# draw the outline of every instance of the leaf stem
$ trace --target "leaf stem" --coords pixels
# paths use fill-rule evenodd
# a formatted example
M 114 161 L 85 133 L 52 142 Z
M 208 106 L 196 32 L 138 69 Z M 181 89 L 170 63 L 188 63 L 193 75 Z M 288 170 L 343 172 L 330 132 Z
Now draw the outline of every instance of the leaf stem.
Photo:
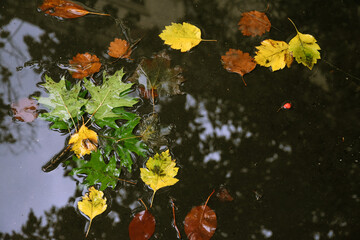
M 148 211 L 147 207 L 141 198 L 137 199 L 142 202 L 141 203 L 144 205 L 144 206 L 147 212 L 147 209 Z
M 289 18 L 288 19 L 292 24 L 296 30 L 297 32 L 298 34 L 299 32 L 294 22 Z
M 66 109 L 66 110 L 70 117 L 74 125 L 76 133 L 77 131 L 76 125 L 66 105 L 61 95 L 59 94 L 60 97 L 62 101 L 64 106 Z
M 85 126 L 96 113 L 98 110 L 103 104 L 105 100 L 110 92 L 111 89 L 109 89 L 105 96 L 99 105 L 91 116 L 87 121 L 85 124 Z
M 203 206 L 203 211 L 199 222 L 201 223 L 202 220 L 204 215 L 205 209 L 210 198 L 214 193 L 215 191 L 214 189 L 207 199 L 204 205 Z
M 157 192 L 154 190 L 151 200 L 151 202 L 150 209 L 152 206 L 153 202 L 155 193 Z
M 211 40 L 207 39 L 201 39 L 201 41 L 206 41 L 211 42 L 209 41 L 214 42 L 218 41 L 217 40 L 213 40 L 209 39 Z
M 91 218 L 90 221 L 86 234 L 85 237 L 87 237 L 91 226 L 92 220 Z

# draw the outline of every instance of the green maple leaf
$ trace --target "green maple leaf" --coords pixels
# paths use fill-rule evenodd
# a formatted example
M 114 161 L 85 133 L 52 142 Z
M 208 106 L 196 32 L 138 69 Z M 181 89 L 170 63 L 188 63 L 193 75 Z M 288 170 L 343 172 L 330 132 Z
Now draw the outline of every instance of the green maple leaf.
M 65 79 L 63 78 L 57 83 L 47 76 L 45 76 L 46 82 L 42 84 L 49 93 L 49 97 L 39 97 L 38 102 L 44 105 L 51 111 L 47 115 L 47 117 L 53 117 L 61 120 L 65 122 L 72 118 L 76 118 L 79 113 L 82 106 L 86 104 L 87 100 L 79 97 L 78 96 L 81 89 L 80 82 L 76 84 L 69 90 L 66 87 L 65 83 Z
M 74 159 L 76 163 L 77 167 L 74 167 L 69 174 L 72 175 L 85 174 L 87 175 L 83 183 L 88 186 L 95 185 L 101 182 L 101 186 L 99 190 L 103 191 L 105 188 L 110 187 L 115 188 L 120 174 L 120 170 L 116 166 L 116 161 L 115 157 L 110 158 L 108 165 L 104 161 L 101 153 L 98 149 L 98 151 L 92 153 L 90 161 L 87 161 L 83 159 L 79 159 L 74 156 Z
M 114 108 L 121 107 L 130 107 L 134 105 L 137 101 L 136 99 L 126 95 L 129 93 L 132 84 L 127 84 L 122 82 L 122 78 L 124 74 L 123 70 L 118 70 L 114 75 L 110 76 L 106 76 L 106 73 L 104 71 L 103 80 L 103 84 L 100 86 L 95 86 L 91 81 L 85 81 L 84 86 L 89 92 L 91 94 L 91 98 L 86 105 L 86 112 L 91 114 L 96 113 L 94 115 L 95 119 L 102 119 L 112 117 L 118 117 L 118 115 L 112 111 Z

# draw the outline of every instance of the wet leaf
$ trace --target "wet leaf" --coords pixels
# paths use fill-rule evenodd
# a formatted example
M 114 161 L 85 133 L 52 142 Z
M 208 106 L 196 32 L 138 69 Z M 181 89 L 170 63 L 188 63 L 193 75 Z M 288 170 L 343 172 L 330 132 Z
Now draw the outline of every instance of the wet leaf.
M 225 56 L 221 56 L 222 61 L 225 69 L 230 72 L 234 72 L 239 74 L 243 77 L 243 75 L 252 71 L 256 66 L 256 64 L 254 60 L 249 54 L 250 53 L 244 53 L 240 50 L 233 49 L 229 49 Z M 243 80 L 245 85 L 247 85 L 246 84 L 243 78 Z
M 118 117 L 118 115 L 112 111 L 114 108 L 121 107 L 132 107 L 137 101 L 136 99 L 128 96 L 132 84 L 127 84 L 122 82 L 122 78 L 124 74 L 123 70 L 118 70 L 114 75 L 108 76 L 104 71 L 103 78 L 103 84 L 100 86 L 96 86 L 90 81 L 84 81 L 84 87 L 88 90 L 91 95 L 90 101 L 86 104 L 86 112 L 94 115 L 95 119 L 101 119 L 113 117 Z
M 140 168 L 141 174 L 140 173 L 141 178 L 144 182 L 146 184 L 151 188 L 152 188 L 154 192 L 152 198 L 151 204 L 152 206 L 154 196 L 157 190 L 164 187 L 173 185 L 178 182 L 178 179 L 174 178 L 177 174 L 179 168 L 174 166 L 176 166 L 175 160 L 172 160 L 168 149 L 160 154 L 159 156 L 158 152 L 153 158 L 150 157 L 146 163 L 146 168 Z
M 57 83 L 47 76 L 45 76 L 46 82 L 42 84 L 49 93 L 49 97 L 39 97 L 38 102 L 46 106 L 51 111 L 45 116 L 49 117 L 50 116 L 56 119 L 60 119 L 65 122 L 72 118 L 77 118 L 77 114 L 81 115 L 81 110 L 80 112 L 81 107 L 87 103 L 87 99 L 79 98 L 78 96 L 81 89 L 80 83 L 75 84 L 70 90 L 66 89 L 65 83 L 65 79 L 63 78 Z
M 101 64 L 99 59 L 96 55 L 92 55 L 88 53 L 81 54 L 79 53 L 71 60 L 69 60 L 69 64 L 70 63 L 72 67 L 70 71 L 72 75 L 73 78 L 81 79 L 85 77 L 89 76 L 99 71 L 101 67 Z
M 108 53 L 111 57 L 118 58 L 130 58 L 131 51 L 130 44 L 126 41 L 121 39 L 115 38 L 115 40 L 114 41 L 110 43 L 110 47 L 108 48 L 109 52 Z
M 298 63 L 300 63 L 307 67 L 311 70 L 316 62 L 317 64 L 317 59 L 321 59 L 319 49 L 320 51 L 320 47 L 316 42 L 316 40 L 312 35 L 308 34 L 303 34 L 298 31 L 294 23 L 289 19 L 293 24 L 297 32 L 296 36 L 290 40 L 289 45 L 289 50 Z
M 233 197 L 230 194 L 226 188 L 222 187 L 221 186 L 216 195 L 216 196 L 220 201 L 224 202 L 228 202 L 233 201 Z
M 191 211 L 187 215 L 184 222 L 184 229 L 188 239 L 195 240 L 208 240 L 212 237 L 215 232 L 217 225 L 217 218 L 215 212 L 211 208 L 207 206 L 207 202 L 212 194 L 211 194 L 204 205 L 200 206 L 193 207 Z
M 167 139 L 163 136 L 168 134 L 168 132 L 164 131 L 162 131 L 160 124 L 159 118 L 157 114 L 152 114 L 147 117 L 143 117 L 141 122 L 139 126 L 139 134 L 141 138 L 149 147 L 153 148 L 158 147 L 162 145 L 167 145 L 168 142 Z
M 255 60 L 259 65 L 267 67 L 270 67 L 272 71 L 276 71 L 282 69 L 287 65 L 287 67 L 290 67 L 292 63 L 293 59 L 289 51 L 289 46 L 286 42 L 280 41 L 276 41 L 271 39 L 267 39 L 263 41 L 262 41 L 260 46 L 256 47 L 258 51 L 256 53 Z
M 73 2 L 64 0 L 44 0 L 43 4 L 39 7 L 40 10 L 49 15 L 64 18 L 76 18 L 81 17 L 88 14 L 92 14 L 109 16 L 108 14 L 104 14 L 100 13 L 92 12 L 87 11 L 85 8 Z
M 107 208 L 106 199 L 103 192 L 101 191 L 96 190 L 94 187 L 90 187 L 87 193 L 83 196 L 82 195 L 82 200 L 78 202 L 78 209 L 84 214 L 88 217 L 89 217 L 90 223 L 87 230 L 86 235 L 87 236 L 91 226 L 92 220 L 97 216 L 104 212 Z
M 13 113 L 14 118 L 20 121 L 25 122 L 31 122 L 35 120 L 38 116 L 38 112 L 37 111 L 38 107 L 38 103 L 34 100 L 27 98 L 23 98 L 18 101 L 11 104 L 11 109 Z
M 181 52 L 185 52 L 190 50 L 192 48 L 197 45 L 202 41 L 214 41 L 212 40 L 207 40 L 201 39 L 201 32 L 199 28 L 191 24 L 184 22 L 182 24 L 178 23 L 173 23 L 169 26 L 166 26 L 165 28 L 159 36 L 161 39 L 165 41 L 165 44 L 170 45 L 170 47 L 174 49 L 181 50 Z
M 136 214 L 132 220 L 129 225 L 129 234 L 130 240 L 145 240 L 150 239 L 150 238 L 153 234 L 155 230 L 155 224 L 156 224 L 154 216 L 147 210 L 145 210 Z
M 89 154 L 93 151 L 96 151 L 97 149 L 98 138 L 97 133 L 90 129 L 89 129 L 84 125 L 82 125 L 77 133 L 76 133 L 70 136 L 69 145 L 73 145 L 71 149 L 79 158 L 87 154 Z
M 133 82 L 138 82 L 141 88 L 146 89 L 139 92 L 143 92 L 143 96 L 147 98 L 150 96 L 155 98 L 157 95 L 164 96 L 169 96 L 178 94 L 182 94 L 180 87 L 181 83 L 185 81 L 185 80 L 181 74 L 183 70 L 178 66 L 173 67 L 175 68 L 170 68 L 170 58 L 165 52 L 161 52 L 161 53 L 154 56 L 150 59 L 143 59 L 138 66 L 132 77 L 128 79 Z
M 246 36 L 260 36 L 264 34 L 265 32 L 269 32 L 271 27 L 271 24 L 268 18 L 265 13 L 257 11 L 249 11 L 251 12 L 246 12 L 242 13 L 242 17 L 238 24 L 239 26 L 239 30 L 241 30 L 242 34 Z

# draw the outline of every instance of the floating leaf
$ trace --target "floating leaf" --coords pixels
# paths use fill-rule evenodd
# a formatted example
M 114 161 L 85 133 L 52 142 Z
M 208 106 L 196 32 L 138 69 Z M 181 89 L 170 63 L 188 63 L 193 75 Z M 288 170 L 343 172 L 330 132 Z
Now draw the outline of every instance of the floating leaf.
M 256 64 L 254 60 L 249 54 L 250 53 L 244 53 L 240 50 L 233 49 L 229 49 L 229 51 L 225 53 L 227 54 L 221 57 L 223 64 L 224 68 L 228 71 L 237 73 L 241 75 L 244 83 L 246 87 L 246 84 L 244 80 L 243 75 L 252 71 L 256 66 Z
M 88 229 L 86 233 L 86 238 L 87 236 L 91 226 L 92 220 L 97 216 L 103 213 L 106 209 L 107 208 L 106 199 L 103 192 L 97 190 L 93 187 L 91 187 L 87 190 L 90 191 L 84 194 L 86 195 L 82 196 L 82 200 L 78 202 L 78 209 L 89 218 L 90 222 Z
M 169 134 L 168 132 L 164 131 L 160 128 L 160 124 L 158 115 L 156 114 L 151 114 L 147 117 L 143 117 L 143 118 L 139 126 L 139 134 L 141 138 L 148 146 L 152 148 L 161 146 L 162 145 L 166 145 L 168 142 L 166 138 L 163 136 Z
M 319 50 L 321 49 L 319 45 L 316 42 L 316 40 L 312 35 L 308 34 L 303 34 L 298 31 L 294 23 L 289 19 L 292 23 L 297 31 L 297 35 L 289 41 L 289 50 L 295 58 L 298 63 L 302 63 L 303 65 L 308 67 L 311 70 L 316 62 L 317 64 L 317 59 L 321 59 Z
M 215 40 L 207 40 L 201 39 L 201 32 L 199 28 L 191 24 L 184 22 L 182 24 L 178 23 L 173 23 L 169 26 L 166 26 L 165 28 L 159 36 L 161 39 L 165 41 L 165 44 L 170 45 L 170 47 L 174 49 L 181 50 L 181 52 L 185 52 L 190 50 L 192 48 L 197 45 L 202 41 L 217 41 Z
M 95 73 L 99 71 L 101 67 L 101 64 L 99 59 L 96 55 L 92 55 L 88 53 L 83 53 L 85 54 L 78 54 L 71 60 L 69 60 L 69 64 L 70 63 L 72 67 L 70 70 L 71 73 L 73 78 L 81 79 Z
M 292 63 L 293 59 L 288 49 L 289 49 L 289 45 L 285 42 L 281 41 L 276 41 L 271 39 L 267 39 L 263 41 L 262 41 L 260 46 L 255 47 L 259 50 L 256 53 L 255 60 L 259 65 L 267 67 L 270 67 L 272 71 L 276 71 L 280 69 L 283 69 L 287 64 L 287 67 L 290 67 Z
M 161 53 L 154 56 L 150 59 L 143 59 L 138 66 L 132 77 L 129 80 L 133 82 L 138 82 L 140 86 L 144 89 L 142 92 L 146 91 L 145 97 L 148 98 L 149 94 L 154 99 L 157 95 L 164 96 L 169 96 L 178 94 L 182 94 L 180 87 L 181 83 L 185 81 L 185 80 L 181 74 L 183 70 L 178 66 L 173 67 L 175 68 L 170 68 L 170 58 L 165 52 L 161 52 Z
M 49 76 L 45 76 L 46 82 L 42 84 L 46 89 L 49 93 L 49 97 L 39 97 L 38 102 L 44 105 L 49 108 L 50 112 L 45 116 L 50 116 L 54 119 L 60 119 L 65 122 L 72 118 L 77 118 L 77 114 L 81 115 L 81 107 L 87 103 L 87 99 L 79 98 L 78 96 L 81 89 L 80 82 L 76 84 L 69 90 L 65 87 L 65 79 L 63 78 L 57 83 L 53 81 Z
M 208 240 L 212 237 L 215 232 L 217 225 L 217 218 L 215 212 L 211 208 L 206 205 L 210 197 L 214 192 L 214 190 L 209 197 L 204 205 L 200 206 L 193 207 L 191 211 L 187 215 L 184 222 L 184 226 L 185 232 L 188 238 L 188 239 L 199 240 Z
M 146 165 L 147 168 L 140 168 L 141 174 L 141 178 L 144 182 L 146 184 L 152 188 L 154 192 L 152 197 L 151 204 L 152 205 L 155 193 L 159 189 L 164 187 L 173 185 L 178 182 L 178 179 L 174 178 L 177 174 L 179 168 L 174 166 L 176 166 L 175 160 L 172 160 L 168 150 L 160 154 L 162 155 L 157 154 L 152 158 L 150 157 L 147 162 Z
M 112 117 L 119 117 L 112 110 L 118 107 L 130 107 L 134 105 L 137 101 L 136 99 L 131 97 L 127 96 L 132 85 L 133 84 L 127 84 L 122 82 L 122 78 L 124 74 L 123 70 L 118 70 L 114 75 L 108 76 L 104 71 L 103 78 L 103 84 L 100 86 L 96 86 L 90 81 L 85 81 L 84 86 L 89 92 L 91 94 L 91 98 L 86 105 L 86 112 L 94 115 L 95 119 L 102 119 Z
M 64 18 L 76 18 L 81 17 L 88 14 L 92 14 L 109 16 L 109 14 L 105 14 L 87 11 L 85 8 L 73 2 L 64 0 L 44 0 L 43 4 L 39 7 L 40 10 L 49 15 Z
M 27 98 L 23 98 L 18 101 L 11 104 L 11 109 L 13 113 L 14 118 L 20 121 L 25 122 L 31 122 L 35 120 L 38 116 L 38 112 L 37 111 L 38 107 L 38 103 L 34 100 Z
M 118 58 L 130 58 L 131 51 L 130 44 L 126 41 L 121 39 L 115 38 L 115 40 L 114 41 L 110 43 L 110 47 L 108 48 L 109 52 L 108 53 L 111 57 Z
M 76 165 L 69 174 L 72 175 L 81 175 L 86 174 L 86 177 L 82 184 L 88 186 L 95 185 L 101 183 L 100 190 L 104 190 L 108 187 L 116 188 L 115 187 L 119 179 L 120 169 L 116 167 L 117 163 L 115 157 L 110 158 L 108 163 L 104 162 L 102 155 L 100 151 L 92 152 L 90 162 L 83 159 L 79 159 L 72 157 L 76 164 Z
M 258 35 L 259 36 L 263 35 L 266 31 L 269 32 L 271 27 L 271 24 L 268 18 L 265 13 L 257 11 L 249 11 L 251 12 L 246 12 L 242 13 L 242 17 L 238 24 L 239 26 L 239 30 L 241 30 L 242 34 L 246 36 L 254 36 Z
M 98 138 L 97 133 L 92 130 L 88 129 L 85 125 L 82 125 L 77 133 L 71 135 L 69 142 L 69 145 L 73 145 L 71 149 L 79 158 L 87 154 L 89 154 L 93 151 L 96 151 L 97 149 Z
M 233 197 L 231 196 L 226 188 L 222 187 L 221 186 L 216 195 L 216 196 L 220 201 L 224 202 L 228 202 L 233 201 Z
M 154 216 L 147 210 L 145 210 L 136 214 L 132 220 L 129 225 L 129 234 L 130 240 L 145 240 L 150 239 L 150 238 L 153 234 L 155 230 L 155 224 L 156 224 Z

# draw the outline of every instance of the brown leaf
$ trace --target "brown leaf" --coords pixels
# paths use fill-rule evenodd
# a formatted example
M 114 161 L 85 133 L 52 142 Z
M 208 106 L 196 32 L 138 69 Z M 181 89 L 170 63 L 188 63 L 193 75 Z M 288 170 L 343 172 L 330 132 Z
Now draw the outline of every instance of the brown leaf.
M 193 240 L 208 240 L 212 237 L 215 232 L 217 225 L 217 218 L 215 212 L 209 207 L 207 205 L 209 199 L 214 192 L 214 190 L 208 198 L 205 204 L 200 206 L 193 207 L 191 211 L 187 215 L 184 222 L 184 229 L 188 239 Z
M 242 13 L 242 17 L 238 24 L 239 26 L 239 30 L 241 30 L 243 35 L 248 36 L 254 36 L 258 35 L 259 36 L 263 35 L 266 31 L 270 31 L 271 25 L 271 24 L 268 18 L 265 13 L 257 11 L 252 11 L 248 12 Z
M 101 64 L 99 59 L 96 55 L 92 55 L 88 53 L 83 53 L 85 54 L 78 54 L 71 60 L 68 62 L 72 65 L 72 69 L 70 71 L 72 75 L 73 78 L 81 79 L 99 71 L 101 67 Z
M 242 76 L 252 71 L 256 66 L 256 64 L 254 60 L 249 54 L 250 53 L 244 53 L 240 50 L 233 49 L 229 49 L 225 56 L 221 56 L 223 63 L 224 68 L 228 71 L 237 73 L 241 75 Z M 245 86 L 246 84 L 243 78 Z
M 226 188 L 222 187 L 221 186 L 219 190 L 216 195 L 216 196 L 220 201 L 224 202 L 228 202 L 233 201 L 233 197 L 231 196 Z
M 90 12 L 88 11 L 83 7 L 70 1 L 62 0 L 44 0 L 43 4 L 39 7 L 40 10 L 49 15 L 64 18 L 76 18 L 81 17 L 88 14 L 104 15 L 109 16 L 108 14 L 97 13 L 95 12 Z
M 129 228 L 129 234 L 130 240 L 146 240 L 150 238 L 153 234 L 155 230 L 155 218 L 147 209 L 136 214 L 131 222 L 130 221 Z
M 31 122 L 35 120 L 38 116 L 37 107 L 38 109 L 38 103 L 34 100 L 26 98 L 22 98 L 24 99 L 21 99 L 17 102 L 11 104 L 11 108 L 13 112 L 14 116 L 14 118 L 20 121 L 25 122 Z
M 111 57 L 118 58 L 130 58 L 131 51 L 130 44 L 126 41 L 121 39 L 115 38 L 115 40 L 114 41 L 110 43 L 109 51 L 108 53 Z

